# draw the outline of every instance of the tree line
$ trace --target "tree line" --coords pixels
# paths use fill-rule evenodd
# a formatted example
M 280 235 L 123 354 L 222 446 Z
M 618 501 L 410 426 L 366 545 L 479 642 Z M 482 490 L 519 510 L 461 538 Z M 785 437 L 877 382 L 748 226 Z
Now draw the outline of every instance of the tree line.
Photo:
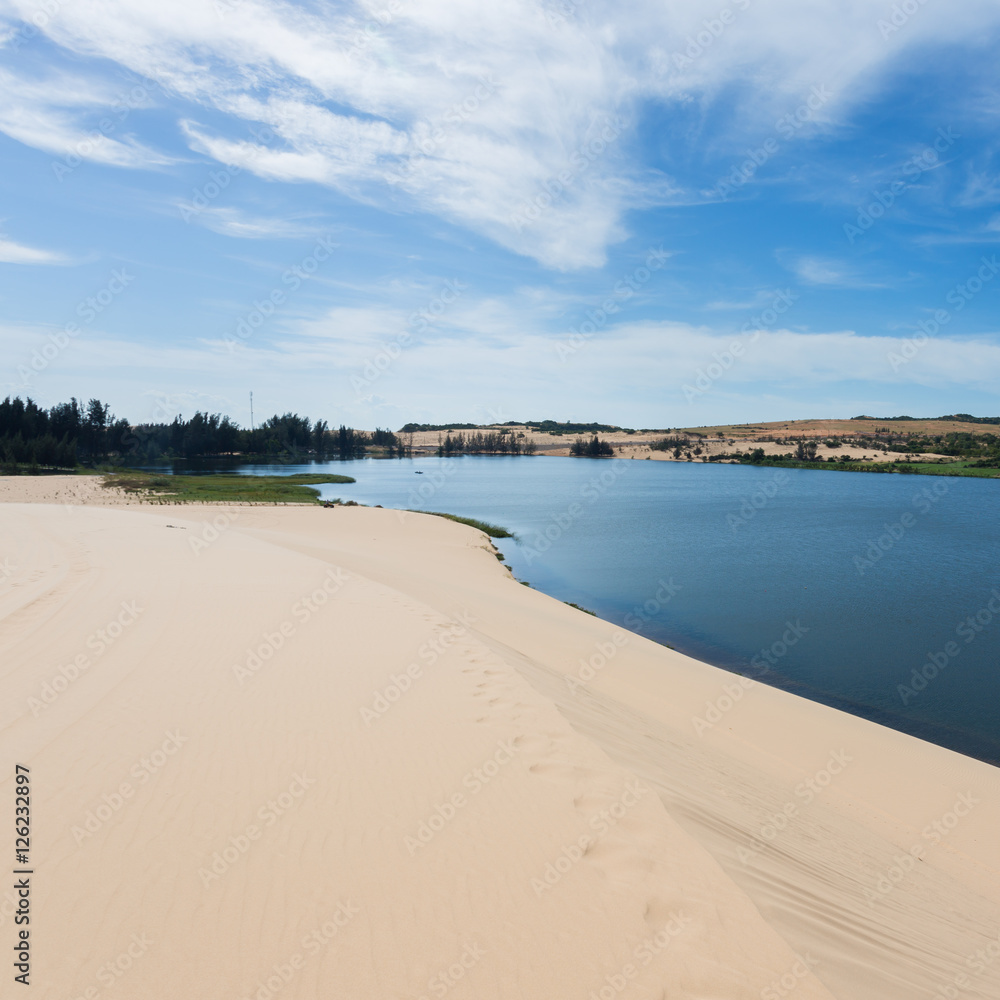
M 313 421 L 294 413 L 273 416 L 254 429 L 242 428 L 225 415 L 196 412 L 189 420 L 177 415 L 171 422 L 133 424 L 111 413 L 110 406 L 94 398 L 84 405 L 75 398 L 45 410 L 30 399 L 7 397 L 0 405 L 0 459 L 5 471 L 16 471 L 20 466 L 61 468 L 112 463 L 135 465 L 167 460 L 233 456 L 298 457 L 307 455 L 344 459 L 360 457 L 373 451 L 395 458 L 409 454 L 410 445 L 390 430 L 361 431 L 342 425 L 335 430 L 322 420 Z
M 570 448 L 570 455 L 577 457 L 611 457 L 615 454 L 612 445 L 606 441 L 601 440 L 595 433 L 589 442 L 580 437 L 575 439 Z
M 449 433 L 438 445 L 437 454 L 442 457 L 465 454 L 488 455 L 531 455 L 535 453 L 536 447 L 533 441 L 522 431 L 515 432 L 509 428 L 504 427 L 497 431 L 477 431 L 466 435 L 460 432 L 453 435 Z

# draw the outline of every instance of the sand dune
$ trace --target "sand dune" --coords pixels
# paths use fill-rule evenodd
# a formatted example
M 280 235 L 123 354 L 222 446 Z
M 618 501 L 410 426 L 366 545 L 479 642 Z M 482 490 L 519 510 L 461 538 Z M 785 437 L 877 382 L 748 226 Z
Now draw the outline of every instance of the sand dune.
M 733 677 L 587 616 L 514 582 L 478 531 L 440 519 L 376 509 L 132 507 L 81 506 L 91 494 L 79 487 L 70 502 L 1 504 L 0 661 L 4 802 L 13 802 L 13 763 L 30 765 L 33 787 L 32 986 L 41 998 L 422 998 L 845 998 L 995 997 L 1000 994 L 1000 771 L 771 688 L 752 686 L 723 708 Z M 0 925 L 6 948 L 14 941 L 13 897 L 0 890 Z M 2 848 L 12 856 L 10 824 L 3 824 Z M 720 721 L 695 726 L 714 704 Z

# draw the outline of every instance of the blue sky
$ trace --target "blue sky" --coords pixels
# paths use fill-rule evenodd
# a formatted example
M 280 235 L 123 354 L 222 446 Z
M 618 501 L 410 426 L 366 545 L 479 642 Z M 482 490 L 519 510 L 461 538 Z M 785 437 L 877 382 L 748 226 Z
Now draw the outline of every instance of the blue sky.
M 573 419 L 658 427 L 810 417 L 1000 412 L 1000 6 L 978 0 L 814 3 L 773 0 L 614 4 L 588 0 L 373 0 L 369 3 L 179 0 L 160 6 L 132 0 L 0 0 L 0 330 L 4 391 L 44 403 L 97 395 L 136 422 L 210 409 L 247 423 L 250 389 L 259 415 L 291 410 L 364 428 L 443 420 Z

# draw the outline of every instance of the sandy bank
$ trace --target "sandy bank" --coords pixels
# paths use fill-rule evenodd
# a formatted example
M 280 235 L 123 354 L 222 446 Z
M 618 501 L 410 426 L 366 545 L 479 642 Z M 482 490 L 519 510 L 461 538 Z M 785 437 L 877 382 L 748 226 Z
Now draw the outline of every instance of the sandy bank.
M 33 797 L 32 981 L 40 998 L 400 997 L 553 998 L 930 998 L 950 986 L 968 998 L 1000 996 L 1000 959 L 973 964 L 1000 932 L 1000 771 L 771 688 L 732 689 L 733 677 L 594 619 L 513 582 L 477 531 L 437 518 L 367 508 L 87 507 L 83 494 L 73 503 L 0 504 L 0 622 L 4 801 L 12 802 L 14 761 L 31 766 Z M 0 891 L 0 938 L 14 940 L 8 902 Z M 0 842 L 12 857 L 9 823 Z

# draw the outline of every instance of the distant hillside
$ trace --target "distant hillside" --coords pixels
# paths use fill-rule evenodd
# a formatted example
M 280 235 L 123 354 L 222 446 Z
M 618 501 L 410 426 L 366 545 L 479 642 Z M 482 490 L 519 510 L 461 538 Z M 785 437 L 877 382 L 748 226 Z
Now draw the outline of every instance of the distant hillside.
M 916 418 L 909 416 L 883 417 L 874 417 L 866 415 L 858 416 L 850 419 L 862 421 L 881 421 L 885 422 L 900 421 L 949 421 L 965 423 L 990 424 L 1000 424 L 1000 417 L 976 417 L 969 414 L 954 414 L 935 418 Z

